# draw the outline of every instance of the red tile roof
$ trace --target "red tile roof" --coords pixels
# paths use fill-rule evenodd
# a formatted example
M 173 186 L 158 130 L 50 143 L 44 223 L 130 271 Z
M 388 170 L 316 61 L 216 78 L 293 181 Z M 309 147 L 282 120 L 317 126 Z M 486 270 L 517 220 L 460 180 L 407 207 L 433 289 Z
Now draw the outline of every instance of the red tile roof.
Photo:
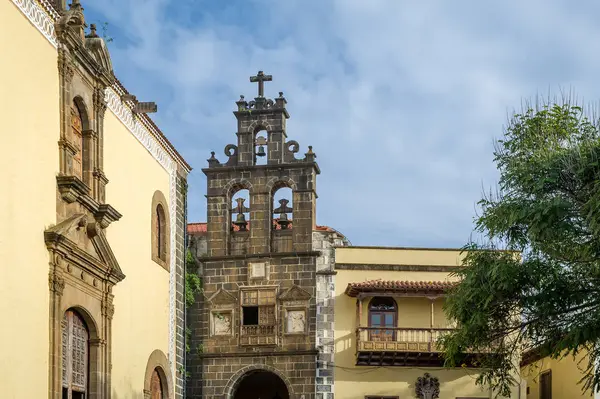
M 373 280 L 356 283 L 349 283 L 345 292 L 349 297 L 355 297 L 360 293 L 380 293 L 384 292 L 397 293 L 417 293 L 442 294 L 455 285 L 455 282 L 429 281 L 387 281 L 378 279 L 380 280 Z
M 207 222 L 198 222 L 196 223 L 188 223 L 187 230 L 188 234 L 205 234 L 207 231 Z M 316 226 L 315 231 L 333 232 L 337 232 L 336 230 L 330 227 L 326 226 Z M 239 227 L 234 224 L 234 231 L 239 231 Z M 276 229 L 280 229 L 280 225 L 276 224 L 275 223 Z M 248 228 L 250 228 L 250 222 L 248 222 Z M 278 220 L 274 219 L 274 223 Z M 290 227 L 293 225 L 290 223 Z

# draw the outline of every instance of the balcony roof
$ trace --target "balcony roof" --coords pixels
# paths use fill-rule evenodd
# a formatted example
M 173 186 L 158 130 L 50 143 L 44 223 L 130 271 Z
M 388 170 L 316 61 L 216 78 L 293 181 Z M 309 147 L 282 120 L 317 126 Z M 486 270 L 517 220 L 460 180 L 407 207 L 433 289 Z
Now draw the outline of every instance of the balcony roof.
M 382 294 L 386 293 L 395 294 L 407 294 L 412 295 L 416 294 L 425 295 L 443 295 L 447 290 L 455 285 L 455 282 L 439 281 L 388 281 L 379 279 L 355 283 L 349 283 L 344 293 L 351 297 L 356 297 L 362 294 Z

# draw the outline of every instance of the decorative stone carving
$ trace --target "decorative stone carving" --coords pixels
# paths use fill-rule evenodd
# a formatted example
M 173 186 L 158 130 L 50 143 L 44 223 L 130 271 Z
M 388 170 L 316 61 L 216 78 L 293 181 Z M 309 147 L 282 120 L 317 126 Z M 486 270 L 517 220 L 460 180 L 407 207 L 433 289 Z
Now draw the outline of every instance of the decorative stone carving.
M 226 313 L 212 312 L 213 328 L 213 335 L 232 335 L 232 313 Z
M 51 272 L 49 276 L 49 287 L 51 292 L 55 292 L 57 296 L 62 296 L 65 286 L 65 282 L 63 277 L 53 272 Z
M 267 266 L 265 262 L 256 262 L 252 263 L 248 263 L 248 266 L 250 278 L 255 279 L 262 279 L 266 278 L 267 270 Z
M 311 297 L 310 293 L 309 293 L 296 285 L 294 285 L 288 289 L 278 296 L 281 301 L 308 301 Z
M 208 298 L 208 302 L 214 307 L 227 306 L 236 305 L 237 301 L 236 297 L 230 293 L 222 289 L 220 289 Z
M 306 318 L 306 314 L 305 310 L 287 310 L 287 322 L 286 333 L 305 333 Z
M 418 378 L 415 385 L 415 389 L 416 397 L 420 399 L 435 399 L 439 398 L 439 392 L 440 394 L 439 385 L 439 381 L 437 377 L 432 377 L 429 373 L 425 373 L 423 376 Z

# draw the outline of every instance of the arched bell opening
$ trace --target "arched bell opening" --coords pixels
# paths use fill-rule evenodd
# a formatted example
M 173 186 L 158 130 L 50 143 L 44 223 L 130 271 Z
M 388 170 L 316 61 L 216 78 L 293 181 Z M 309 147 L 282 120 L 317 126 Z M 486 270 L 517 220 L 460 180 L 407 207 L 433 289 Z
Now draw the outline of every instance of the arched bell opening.
M 231 208 L 230 215 L 230 239 L 229 243 L 230 249 L 229 253 L 233 255 L 246 254 L 248 249 L 250 234 L 250 193 L 248 189 L 240 189 L 231 196 L 230 204 Z
M 258 130 L 254 136 L 254 165 L 266 165 L 268 162 L 268 134 L 266 130 Z
M 293 200 L 293 193 L 292 189 L 286 186 L 282 186 L 273 190 L 272 195 L 272 210 L 273 216 L 271 237 L 272 241 L 271 245 L 273 252 L 292 252 Z

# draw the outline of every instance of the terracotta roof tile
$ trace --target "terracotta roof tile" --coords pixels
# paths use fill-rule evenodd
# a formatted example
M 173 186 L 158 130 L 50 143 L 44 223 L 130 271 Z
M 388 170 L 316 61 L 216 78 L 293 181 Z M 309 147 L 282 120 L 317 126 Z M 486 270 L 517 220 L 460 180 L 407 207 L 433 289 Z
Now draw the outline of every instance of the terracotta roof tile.
M 380 293 L 384 292 L 397 293 L 421 293 L 442 294 L 447 290 L 455 285 L 455 282 L 437 281 L 388 281 L 378 279 L 380 280 L 373 280 L 356 283 L 349 283 L 345 292 L 347 296 L 355 297 L 360 293 Z
M 188 234 L 203 234 L 207 232 L 207 222 L 199 222 L 197 223 L 188 223 L 187 230 Z M 330 227 L 326 226 L 316 226 L 316 231 L 333 232 L 337 232 L 336 230 Z M 234 225 L 234 231 L 239 231 L 239 227 Z M 276 224 L 276 229 L 280 229 L 280 225 Z M 248 227 L 250 227 L 250 222 L 248 222 Z M 274 223 L 278 220 L 274 219 Z M 292 226 L 292 223 L 289 224 Z

